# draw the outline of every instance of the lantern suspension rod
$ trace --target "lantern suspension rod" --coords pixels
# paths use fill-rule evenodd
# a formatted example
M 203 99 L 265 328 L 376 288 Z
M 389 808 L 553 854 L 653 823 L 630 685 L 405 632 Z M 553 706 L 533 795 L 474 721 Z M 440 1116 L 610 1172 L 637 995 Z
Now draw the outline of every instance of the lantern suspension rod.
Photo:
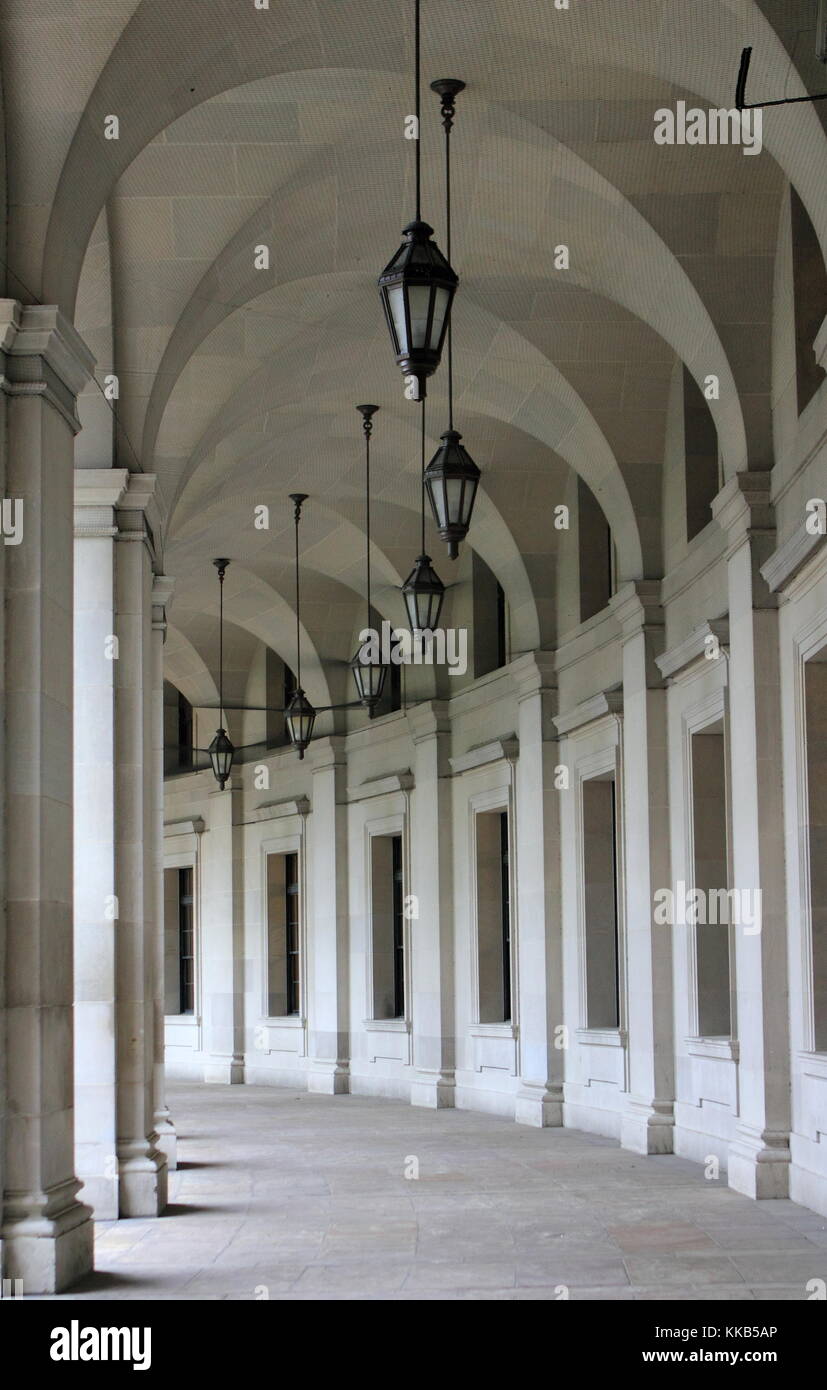
M 300 613 L 300 583 L 299 560 L 299 526 L 302 504 L 307 498 L 307 494 L 291 494 L 290 499 L 294 504 L 295 559 L 296 624 L 297 658 L 296 687 L 298 691 L 302 690 L 301 673 Z
M 370 446 L 373 427 L 372 417 L 380 407 L 374 405 L 364 404 L 357 407 L 363 418 L 363 427 L 365 442 L 366 501 L 365 506 L 366 528 L 366 577 L 367 599 L 367 628 L 371 626 L 371 534 L 370 489 L 371 467 Z
M 421 463 L 421 555 L 425 555 L 425 502 L 426 488 L 425 484 L 426 456 L 425 442 L 426 436 L 425 399 L 424 394 L 421 401 L 421 439 L 420 443 Z
M 220 588 L 219 595 L 219 723 L 223 725 L 224 708 L 223 695 L 223 661 L 224 629 L 223 608 L 224 604 L 223 591 L 226 569 L 230 562 L 228 558 L 220 558 L 213 561 L 217 570 Z
M 445 139 L 445 190 L 446 212 L 446 258 L 451 264 L 452 238 L 451 157 L 451 134 L 456 113 L 455 99 L 459 92 L 464 90 L 466 84 L 458 79 L 440 79 L 431 83 L 431 89 L 441 97 L 441 110 Z M 447 350 L 449 429 L 454 429 L 453 399 L 453 331 L 452 317 L 448 320 L 447 339 Z
M 418 223 L 421 219 L 421 80 L 421 0 L 415 0 L 414 6 L 415 16 L 414 55 L 415 77 L 415 107 L 416 129 L 415 168 L 416 174 L 416 210 L 415 219 Z

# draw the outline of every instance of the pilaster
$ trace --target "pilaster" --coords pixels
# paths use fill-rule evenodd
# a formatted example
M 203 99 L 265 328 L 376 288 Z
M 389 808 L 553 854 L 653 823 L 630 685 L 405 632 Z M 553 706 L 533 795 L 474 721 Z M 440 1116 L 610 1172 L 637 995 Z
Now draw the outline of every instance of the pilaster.
M 413 1074 L 411 1084 L 411 1103 L 430 1108 L 449 1108 L 455 1104 L 455 1050 L 452 880 L 452 827 L 450 767 L 450 726 L 447 701 L 431 701 L 408 710 L 407 720 L 414 747 L 414 788 L 411 794 L 411 879 L 418 903 L 411 925 L 411 965 Z
M 163 649 L 167 628 L 166 613 L 174 588 L 174 579 L 155 575 L 152 585 L 152 722 L 153 768 L 152 781 L 154 822 L 152 843 L 153 875 L 156 897 L 155 901 L 153 1031 L 153 1126 L 157 1136 L 157 1148 L 165 1155 L 168 1172 L 177 1168 L 177 1134 L 166 1099 L 165 1082 L 165 945 L 164 924 L 164 716 L 163 691 Z
M 167 1169 L 154 1126 L 154 1031 L 157 891 L 153 850 L 157 793 L 154 788 L 153 723 L 152 576 L 157 528 L 153 475 L 129 475 L 128 486 L 118 505 L 115 568 L 117 659 L 115 663 L 115 853 L 117 896 L 116 949 L 117 1042 L 117 1152 L 121 1216 L 151 1216 L 161 1213 L 167 1201 Z
M 621 1145 L 639 1153 L 649 1154 L 673 1152 L 674 1105 L 671 942 L 669 931 L 653 924 L 654 892 L 670 884 L 667 723 L 666 693 L 656 659 L 665 645 L 659 581 L 641 581 L 624 585 L 610 602 L 621 629 L 623 674 L 622 823 L 624 908 L 629 1092 L 621 1123 Z
M 520 754 L 515 770 L 516 890 L 519 929 L 517 962 L 518 974 L 520 1082 L 515 1101 L 515 1120 L 533 1126 L 560 1126 L 563 1122 L 564 1050 L 554 1042 L 565 1035 L 557 1031 L 563 1023 L 562 960 L 562 915 L 560 865 L 560 795 L 554 781 L 560 741 L 552 719 L 558 708 L 554 654 L 538 651 L 520 658 L 512 665 L 519 709 L 518 735 Z
M 308 830 L 309 869 L 308 958 L 306 973 L 308 996 L 306 1003 L 309 1059 L 308 1090 L 329 1095 L 348 1093 L 350 1086 L 348 940 L 347 806 L 345 738 L 338 736 L 328 736 L 314 741 L 307 754 L 312 773 L 313 785 Z
M 730 651 L 730 767 L 733 888 L 760 895 L 761 909 L 759 927 L 735 926 L 735 966 L 739 1055 L 739 1116 L 728 1160 L 728 1185 L 754 1198 L 786 1197 L 789 1179 L 789 1045 L 787 1011 L 786 927 L 782 748 L 777 731 L 782 727 L 776 595 L 771 592 L 760 571 L 774 551 L 775 533 L 768 472 L 739 473 L 726 484 L 713 503 L 713 514 L 727 537 Z
M 203 837 L 202 894 L 200 922 L 202 939 L 202 978 L 204 1009 L 204 1081 L 212 1083 L 241 1085 L 244 1081 L 244 953 L 241 874 L 242 870 L 239 827 L 242 817 L 243 787 L 240 775 L 234 771 L 223 790 L 217 788 L 210 793 L 207 832 Z
M 118 1192 L 116 1102 L 116 982 L 115 747 L 115 567 L 116 509 L 128 486 L 127 470 L 100 469 L 75 471 L 74 684 L 74 857 L 75 1115 L 77 1172 L 84 1182 L 84 1195 L 99 1220 L 115 1220 L 119 1211 Z

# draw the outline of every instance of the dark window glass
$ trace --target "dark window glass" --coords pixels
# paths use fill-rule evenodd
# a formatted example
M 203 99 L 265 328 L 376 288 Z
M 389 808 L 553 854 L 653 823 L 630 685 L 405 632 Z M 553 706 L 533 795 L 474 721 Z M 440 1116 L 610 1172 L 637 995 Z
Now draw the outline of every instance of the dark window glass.
M 405 1012 L 404 969 L 404 894 L 402 860 L 402 836 L 393 836 L 392 843 L 393 902 L 394 985 L 394 1017 L 403 1017 Z
M 501 885 L 502 941 L 503 964 L 502 968 L 503 990 L 503 1021 L 511 1020 L 512 1013 L 511 984 L 510 896 L 509 847 L 508 813 L 503 811 L 500 816 Z
M 287 1013 L 291 1015 L 300 1013 L 299 913 L 298 854 L 292 853 L 285 856 L 285 916 L 286 938 L 286 973 Z
M 179 970 L 180 992 L 180 1014 L 190 1014 L 194 1012 L 195 974 L 194 945 L 194 920 L 193 871 L 191 867 L 179 868 Z

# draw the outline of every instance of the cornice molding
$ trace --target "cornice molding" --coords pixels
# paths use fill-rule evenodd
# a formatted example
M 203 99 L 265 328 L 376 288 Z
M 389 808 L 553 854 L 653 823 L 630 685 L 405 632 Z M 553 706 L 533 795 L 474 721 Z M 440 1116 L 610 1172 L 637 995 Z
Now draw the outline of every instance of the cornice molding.
M 164 838 L 172 838 L 187 834 L 201 834 L 205 828 L 205 821 L 200 817 L 195 817 L 164 823 Z
M 414 776 L 410 769 L 405 769 L 401 771 L 382 775 L 368 779 L 347 790 L 347 798 L 349 802 L 355 802 L 399 792 L 409 791 L 414 787 L 415 781 Z
M 250 814 L 248 823 L 282 819 L 293 816 L 305 816 L 311 811 L 311 803 L 309 797 L 300 796 L 290 799 L 261 803 Z
M 571 710 L 553 717 L 553 722 L 562 736 L 569 735 L 603 719 L 610 716 L 621 718 L 623 710 L 623 693 L 621 689 L 604 691 L 579 704 Z
M 448 759 L 453 775 L 461 775 L 466 772 L 501 761 L 514 762 L 519 755 L 519 739 L 512 733 L 511 735 L 476 746 L 457 756 Z
M 770 591 L 774 593 L 783 592 L 813 558 L 827 541 L 827 535 L 819 533 L 809 533 L 803 522 L 788 540 L 778 547 L 761 567 L 760 571 Z
M 715 638 L 721 651 L 727 656 L 729 648 L 729 618 L 720 618 L 706 621 L 694 628 L 684 640 L 657 657 L 655 661 L 664 679 L 670 680 L 701 659 L 706 660 L 707 643 L 710 636 Z

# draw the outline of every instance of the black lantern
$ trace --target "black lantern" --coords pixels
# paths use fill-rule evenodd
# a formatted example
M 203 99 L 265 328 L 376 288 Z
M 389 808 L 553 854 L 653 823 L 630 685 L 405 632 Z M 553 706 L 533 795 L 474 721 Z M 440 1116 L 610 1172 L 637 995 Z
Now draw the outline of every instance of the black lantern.
M 360 702 L 372 712 L 381 698 L 388 670 L 387 665 L 366 655 L 364 647 L 360 647 L 350 664 L 354 677 Z M 371 602 L 370 468 L 370 440 L 373 428 L 372 417 L 380 407 L 364 403 L 355 408 L 362 414 L 365 443 L 366 473 L 366 572 L 367 628 L 370 629 L 372 619 Z
M 461 443 L 461 434 L 451 428 L 442 435 L 442 444 L 433 457 L 425 473 L 425 485 L 441 539 L 448 543 L 450 559 L 457 558 L 459 545 L 468 533 L 476 494 L 481 475 L 479 469 Z
M 299 686 L 293 695 L 285 712 L 285 721 L 290 741 L 298 751 L 300 760 L 304 758 L 304 753 L 312 738 L 316 715 L 316 711 L 307 698 L 303 690 Z
M 421 217 L 421 168 L 420 117 L 421 109 L 420 0 L 414 0 L 415 70 L 415 151 L 416 209 L 414 218 L 403 230 L 403 243 L 383 271 L 377 282 L 397 362 L 406 377 L 413 377 L 417 383 L 416 399 L 424 398 L 426 381 L 439 365 L 458 279 L 449 262 L 432 239 L 434 230 Z
M 230 775 L 235 753 L 235 749 L 223 727 L 219 727 L 208 751 L 213 772 L 222 791 Z M 222 724 L 223 708 L 223 587 L 226 570 L 231 560 L 224 558 L 217 558 L 213 562 L 218 572 L 220 605 L 219 606 L 219 724 Z
M 285 721 L 289 738 L 299 754 L 300 759 L 304 759 L 304 753 L 311 740 L 317 712 L 307 699 L 301 683 L 300 592 L 299 551 L 298 535 L 302 504 L 307 500 L 307 494 L 291 494 L 290 499 L 294 505 L 295 549 L 296 629 L 297 666 L 296 671 L 296 689 L 285 712 Z
M 410 574 L 402 587 L 411 632 L 430 632 L 437 628 L 444 598 L 445 588 L 432 566 L 431 558 L 423 553 L 418 557 Z
M 454 427 L 453 396 L 453 326 L 448 326 L 448 430 L 441 435 L 442 443 L 425 471 L 425 485 L 440 536 L 448 545 L 451 560 L 457 557 L 460 543 L 468 533 L 481 473 L 461 441 L 462 436 Z M 440 97 L 445 140 L 446 216 L 448 256 L 451 254 L 451 188 L 450 137 L 454 122 L 456 97 L 466 86 L 461 80 L 447 78 L 432 82 L 431 87 Z
M 404 375 L 417 380 L 417 400 L 425 396 L 425 381 L 439 366 L 458 278 L 446 258 L 432 239 L 433 229 L 418 217 L 403 229 L 404 242 L 378 279 L 380 294 L 397 362 Z
M 219 783 L 220 789 L 223 790 L 231 772 L 235 751 L 234 747 L 223 728 L 219 728 L 207 751 L 210 759 L 214 775 Z

